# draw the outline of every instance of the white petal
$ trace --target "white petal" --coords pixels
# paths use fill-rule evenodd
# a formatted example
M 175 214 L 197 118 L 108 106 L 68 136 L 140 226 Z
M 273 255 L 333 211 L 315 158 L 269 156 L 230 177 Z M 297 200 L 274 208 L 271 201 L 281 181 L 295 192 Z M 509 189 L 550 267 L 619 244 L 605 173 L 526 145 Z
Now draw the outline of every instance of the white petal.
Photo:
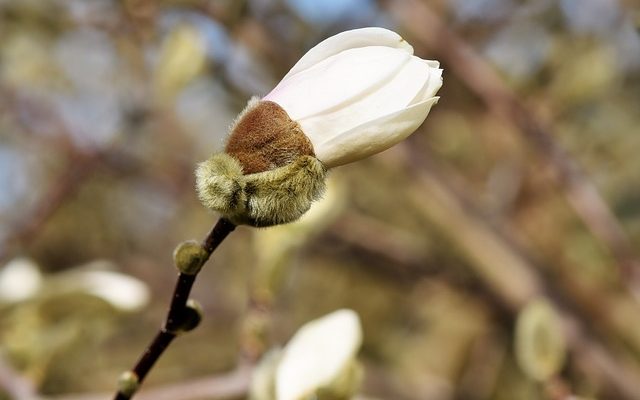
M 430 67 L 435 68 L 439 68 L 440 66 L 440 62 L 436 60 L 424 60 Z
M 291 340 L 286 347 L 276 373 L 276 399 L 281 400 L 298 400 L 331 383 L 346 367 L 358 351 L 362 340 L 362 334 L 359 319 L 356 313 L 352 310 L 343 309 L 334 312 L 304 325 Z
M 353 101 L 340 107 L 333 108 L 306 118 L 297 119 L 305 133 L 311 141 L 315 149 L 317 145 L 345 132 L 368 122 L 404 109 L 409 106 L 416 97 L 420 95 L 424 88 L 428 88 L 428 82 L 432 69 L 419 58 L 411 56 L 397 73 L 365 95 L 356 97 Z M 341 89 L 336 85 L 335 92 L 339 93 Z M 353 76 L 359 73 L 354 71 Z M 433 97 L 433 92 L 429 97 Z
M 329 57 L 349 49 L 373 46 L 381 46 L 405 50 L 409 54 L 413 54 L 413 49 L 401 36 L 394 32 L 383 28 L 375 27 L 369 27 L 341 32 L 324 40 L 309 50 L 294 66 L 285 77 L 285 78 L 307 69 L 313 66 Z
M 15 302 L 25 300 L 35 295 L 42 288 L 42 275 L 37 265 L 31 260 L 24 258 L 16 258 L 7 263 L 0 271 L 0 301 Z
M 148 303 L 150 296 L 149 290 L 145 283 L 131 276 L 112 271 L 104 271 L 91 270 L 87 271 L 81 271 L 77 276 L 80 289 L 88 293 L 97 297 L 101 298 L 116 308 L 126 311 L 132 311 L 140 309 Z
M 290 117 L 296 121 L 343 107 L 368 95 L 386 82 L 394 77 L 398 72 L 412 57 L 407 53 L 386 47 L 376 46 L 347 50 L 337 55 L 331 57 L 308 69 L 283 80 L 281 84 L 264 98 L 277 103 L 284 108 Z
M 338 166 L 364 158 L 387 149 L 407 137 L 419 127 L 427 116 L 431 108 L 439 98 L 433 97 L 404 109 L 369 122 L 325 141 L 314 145 L 316 156 L 329 168 Z
M 426 84 L 416 97 L 411 101 L 410 105 L 416 104 L 434 97 L 437 92 L 443 84 L 442 75 L 443 70 L 436 68 L 432 68 L 429 74 L 429 78 Z

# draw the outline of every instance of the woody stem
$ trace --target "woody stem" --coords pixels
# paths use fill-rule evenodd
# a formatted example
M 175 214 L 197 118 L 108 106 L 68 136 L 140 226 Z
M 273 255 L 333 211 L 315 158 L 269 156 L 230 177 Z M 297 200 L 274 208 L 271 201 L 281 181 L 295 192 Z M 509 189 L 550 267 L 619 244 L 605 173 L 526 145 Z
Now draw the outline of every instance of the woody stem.
M 197 275 L 179 272 L 172 299 L 165 322 L 153 340 L 146 348 L 133 368 L 127 375 L 133 380 L 129 385 L 121 385 L 113 400 L 127 400 L 131 399 L 144 379 L 157 361 L 180 331 L 180 327 L 187 316 L 187 301 Z M 205 250 L 206 256 L 202 262 L 206 262 L 223 240 L 234 230 L 236 225 L 221 217 L 202 242 L 201 246 Z

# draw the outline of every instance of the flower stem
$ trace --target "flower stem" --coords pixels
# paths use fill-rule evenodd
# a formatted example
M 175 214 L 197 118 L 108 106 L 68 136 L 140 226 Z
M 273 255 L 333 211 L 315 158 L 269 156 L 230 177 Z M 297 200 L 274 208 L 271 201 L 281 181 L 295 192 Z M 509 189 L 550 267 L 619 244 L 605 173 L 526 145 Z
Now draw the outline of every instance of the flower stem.
M 164 324 L 155 337 L 145 350 L 132 370 L 124 374 L 126 381 L 122 382 L 113 400 L 127 400 L 131 399 L 148 373 L 173 340 L 182 330 L 183 324 L 187 315 L 187 301 L 197 275 L 180 272 L 178 276 L 169 310 Z M 234 230 L 236 225 L 221 217 L 202 242 L 202 247 L 206 253 L 206 257 L 202 261 L 203 265 L 224 239 Z

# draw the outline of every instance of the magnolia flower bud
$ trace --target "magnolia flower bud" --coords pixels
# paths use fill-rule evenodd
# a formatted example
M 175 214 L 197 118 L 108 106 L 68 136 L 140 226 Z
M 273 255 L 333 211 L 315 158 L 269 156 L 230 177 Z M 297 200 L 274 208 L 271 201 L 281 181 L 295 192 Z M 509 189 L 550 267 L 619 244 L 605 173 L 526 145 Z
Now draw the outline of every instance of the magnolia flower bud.
M 291 222 L 301 217 L 322 194 L 327 169 L 360 159 L 384 150 L 405 138 L 419 127 L 438 98 L 433 96 L 443 83 L 438 61 L 423 60 L 413 55 L 413 48 L 394 32 L 381 28 L 363 28 L 344 32 L 327 39 L 308 51 L 275 88 L 262 99 L 253 98 L 233 124 L 224 153 L 215 155 L 199 166 L 196 172 L 198 195 L 205 206 L 220 213 L 234 223 L 267 226 Z

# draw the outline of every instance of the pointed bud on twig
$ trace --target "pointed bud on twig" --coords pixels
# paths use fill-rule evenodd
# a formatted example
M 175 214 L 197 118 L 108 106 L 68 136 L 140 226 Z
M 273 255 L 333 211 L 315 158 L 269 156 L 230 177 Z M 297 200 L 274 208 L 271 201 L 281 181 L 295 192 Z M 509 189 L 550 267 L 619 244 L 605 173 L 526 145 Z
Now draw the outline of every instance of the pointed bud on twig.
M 195 300 L 189 299 L 183 312 L 183 315 L 177 328 L 175 332 L 179 334 L 188 332 L 196 328 L 200 323 L 203 317 L 203 313 L 201 305 Z
M 204 264 L 208 256 L 207 251 L 198 242 L 191 240 L 179 244 L 174 251 L 173 257 L 176 266 L 180 272 L 189 275 L 196 275 L 200 270 Z
M 124 395 L 130 397 L 138 390 L 140 382 L 138 376 L 132 371 L 126 371 L 121 374 L 118 380 L 118 385 L 117 385 L 119 393 Z

